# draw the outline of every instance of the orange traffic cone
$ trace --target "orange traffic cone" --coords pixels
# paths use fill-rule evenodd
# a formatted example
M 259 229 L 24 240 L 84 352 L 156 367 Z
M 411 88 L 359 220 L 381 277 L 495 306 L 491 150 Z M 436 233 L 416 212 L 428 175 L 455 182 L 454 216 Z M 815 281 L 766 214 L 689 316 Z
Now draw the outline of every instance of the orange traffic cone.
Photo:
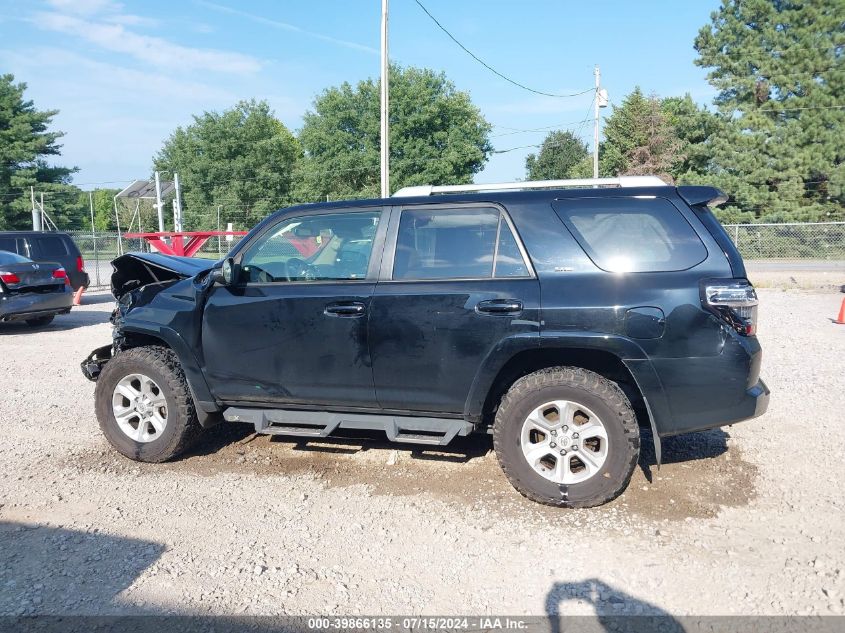
M 81 299 L 84 289 L 84 287 L 80 286 L 76 292 L 74 294 L 73 301 L 73 305 L 77 306 L 81 305 Z
M 843 298 L 838 317 L 834 322 L 838 324 L 845 324 L 845 298 Z

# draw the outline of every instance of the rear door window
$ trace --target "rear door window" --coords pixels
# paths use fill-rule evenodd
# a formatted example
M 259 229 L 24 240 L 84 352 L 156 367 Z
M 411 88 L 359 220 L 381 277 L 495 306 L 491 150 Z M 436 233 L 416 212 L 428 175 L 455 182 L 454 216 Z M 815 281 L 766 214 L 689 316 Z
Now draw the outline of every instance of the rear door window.
M 528 268 L 509 224 L 499 209 L 490 207 L 402 209 L 396 245 L 392 278 L 397 280 L 473 279 L 531 277 Z
M 707 256 L 706 248 L 692 227 L 674 205 L 662 198 L 586 198 L 555 201 L 554 206 L 556 212 L 587 254 L 598 267 L 609 272 L 654 272 L 686 270 L 702 262 Z

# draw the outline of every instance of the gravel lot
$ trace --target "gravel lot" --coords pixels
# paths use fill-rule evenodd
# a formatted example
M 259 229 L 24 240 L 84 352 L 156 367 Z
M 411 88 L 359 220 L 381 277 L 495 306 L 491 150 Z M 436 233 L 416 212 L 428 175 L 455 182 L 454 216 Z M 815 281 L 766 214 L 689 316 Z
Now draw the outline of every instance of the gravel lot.
M 246 614 L 665 613 L 676 614 L 845 614 L 845 518 L 843 511 L 845 424 L 845 326 L 833 324 L 843 294 L 762 289 L 760 336 L 765 350 L 763 375 L 774 392 L 767 416 L 726 429 L 664 441 L 665 465 L 658 471 L 647 451 L 627 493 L 600 509 L 565 511 L 536 506 L 513 491 L 498 468 L 487 437 L 474 438 L 444 451 L 389 444 L 378 438 L 315 442 L 252 436 L 248 427 L 215 428 L 187 458 L 165 465 L 136 464 L 113 453 L 99 433 L 93 407 L 93 384 L 84 379 L 77 366 L 90 350 L 110 341 L 108 296 L 86 295 L 87 303 L 38 333 L 24 326 L 0 325 L 2 435 L 0 444 L 0 614 L 121 614 L 125 613 Z

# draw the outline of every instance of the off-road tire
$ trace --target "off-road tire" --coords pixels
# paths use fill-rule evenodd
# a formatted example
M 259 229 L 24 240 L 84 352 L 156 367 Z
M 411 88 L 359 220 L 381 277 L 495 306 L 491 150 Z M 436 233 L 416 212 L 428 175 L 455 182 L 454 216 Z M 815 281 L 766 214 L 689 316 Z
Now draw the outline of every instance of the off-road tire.
M 640 444 L 639 431 L 636 416 L 628 399 L 617 384 L 591 371 L 573 367 L 555 367 L 534 372 L 516 381 L 502 399 L 495 418 L 493 430 L 494 447 L 502 470 L 514 488 L 530 500 L 552 506 L 571 508 L 586 508 L 604 504 L 619 496 L 628 485 L 638 460 Z M 556 399 L 571 400 L 586 406 L 596 413 L 604 424 L 608 437 L 608 457 L 598 473 L 585 481 L 568 485 L 555 483 L 541 476 L 527 462 L 520 447 L 521 428 L 528 415 L 537 407 Z
M 188 384 L 176 354 L 168 348 L 152 346 L 134 348 L 120 352 L 106 364 L 97 380 L 95 394 L 96 412 L 100 427 L 107 440 L 119 452 L 132 460 L 155 463 L 167 461 L 186 451 L 200 435 L 201 430 Z M 137 442 L 122 432 L 115 419 L 112 404 L 113 393 L 116 385 L 123 377 L 134 373 L 140 373 L 148 376 L 159 385 L 164 395 L 167 406 L 167 424 L 159 437 L 150 442 Z
M 54 319 L 56 315 L 49 315 L 45 316 L 37 317 L 33 318 L 24 320 L 29 326 L 34 327 L 44 327 L 50 324 Z

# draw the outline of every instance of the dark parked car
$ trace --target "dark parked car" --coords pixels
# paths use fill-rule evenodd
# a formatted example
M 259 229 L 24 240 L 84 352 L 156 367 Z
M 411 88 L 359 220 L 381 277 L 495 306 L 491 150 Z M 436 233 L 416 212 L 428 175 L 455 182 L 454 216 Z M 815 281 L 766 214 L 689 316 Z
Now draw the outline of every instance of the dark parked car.
M 71 312 L 72 296 L 66 271 L 58 262 L 38 263 L 18 254 L 0 250 L 0 322 L 23 321 L 32 326 L 44 326 L 50 323 L 56 315 Z
M 510 482 L 529 499 L 557 506 L 584 507 L 605 503 L 625 490 L 639 457 L 641 426 L 650 427 L 658 459 L 662 437 L 726 425 L 764 413 L 770 392 L 760 378 L 761 349 L 756 336 L 757 298 L 737 250 L 708 207 L 725 199 L 712 187 L 670 187 L 651 177 L 454 187 L 412 187 L 386 199 L 314 204 L 284 209 L 265 219 L 218 264 L 151 254 L 128 254 L 114 260 L 113 291 L 118 300 L 112 344 L 94 351 L 81 367 L 96 384 L 96 411 L 104 434 L 118 451 L 135 460 L 160 462 L 180 454 L 203 428 L 222 420 L 250 423 L 261 433 L 323 437 L 339 429 L 382 429 L 391 440 L 440 446 L 475 431 L 492 434 L 497 457 Z
M 0 250 L 13 252 L 28 258 L 36 262 L 47 264 L 54 262 L 60 263 L 67 273 L 72 289 L 76 290 L 80 287 L 88 287 L 90 282 L 88 273 L 85 271 L 83 258 L 78 248 L 69 235 L 58 232 L 32 231 L 0 231 Z

